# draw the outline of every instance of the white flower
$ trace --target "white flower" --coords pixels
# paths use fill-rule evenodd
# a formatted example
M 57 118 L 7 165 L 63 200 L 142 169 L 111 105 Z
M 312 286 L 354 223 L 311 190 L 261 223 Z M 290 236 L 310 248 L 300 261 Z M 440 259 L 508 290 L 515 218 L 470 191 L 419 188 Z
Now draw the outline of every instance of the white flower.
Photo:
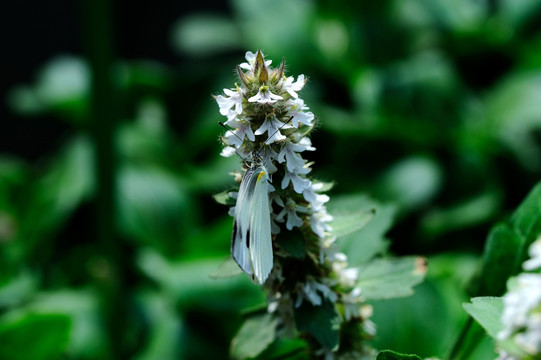
M 306 137 L 302 137 L 298 143 L 299 145 L 303 146 L 304 150 L 309 151 L 315 151 L 316 149 L 314 146 L 313 148 L 310 138 Z
M 343 294 L 341 299 L 344 306 L 345 312 L 344 316 L 347 322 L 353 318 L 361 317 L 361 303 L 363 300 L 361 296 L 361 288 L 356 287 L 349 293 Z
M 304 101 L 300 98 L 296 99 L 289 99 L 286 103 L 290 108 L 287 115 L 291 117 L 291 122 L 294 127 L 297 128 L 299 127 L 299 123 L 306 125 L 311 125 L 315 117 L 312 112 L 306 112 L 302 111 L 308 109 L 308 107 L 304 105 Z
M 502 316 L 502 322 L 504 328 L 498 335 L 498 339 L 503 340 L 508 338 L 517 330 L 523 328 L 526 324 L 531 310 L 536 308 L 541 305 L 541 274 L 522 273 L 510 281 L 510 290 L 503 296 L 504 309 Z
M 302 303 L 304 299 L 308 300 L 311 304 L 317 306 L 321 306 L 323 298 L 327 298 L 329 300 L 333 303 L 337 301 L 337 295 L 325 284 L 316 281 L 312 279 L 308 279 L 307 282 L 299 286 L 298 287 L 297 299 L 296 300 L 295 307 L 299 307 Z
M 283 221 L 284 216 L 287 214 L 286 228 L 291 231 L 294 227 L 298 227 L 302 226 L 303 222 L 301 218 L 297 215 L 297 211 L 306 213 L 309 210 L 305 207 L 297 204 L 290 198 L 288 198 L 285 207 L 281 200 L 280 200 L 283 210 L 278 214 L 277 219 Z
M 246 63 L 242 63 L 238 66 L 243 69 L 248 70 L 252 70 L 253 67 L 255 63 L 256 57 L 257 54 L 250 52 L 252 51 L 247 51 L 245 55 L 245 57 L 248 62 Z M 265 62 L 265 66 L 269 66 L 272 62 L 272 60 L 266 60 Z
M 309 179 L 300 177 L 299 174 L 306 174 L 311 170 L 303 167 L 292 172 L 286 171 L 286 172 L 281 184 L 282 189 L 284 189 L 288 186 L 291 181 L 292 185 L 293 183 L 294 191 L 298 193 L 302 193 L 304 189 L 310 187 L 311 183 Z
M 505 351 L 504 350 L 500 350 L 499 352 L 499 356 L 494 360 L 518 360 L 518 359 L 510 354 L 509 354 Z
M 255 141 L 255 137 L 250 124 L 248 121 L 228 120 L 226 124 L 236 129 L 235 131 L 229 131 L 226 135 L 229 144 L 238 147 L 243 143 L 245 136 L 251 141 Z
M 324 184 L 318 183 L 304 189 L 303 194 L 304 198 L 310 203 L 314 211 L 318 211 L 322 208 L 325 203 L 329 201 L 329 196 L 322 194 L 318 194 L 314 191 L 320 187 Z
M 333 220 L 333 217 L 327 213 L 325 208 L 322 208 L 322 210 L 315 212 L 311 215 L 311 227 L 313 231 L 316 235 L 322 239 L 326 238 L 325 237 L 325 233 L 330 231 L 333 229 L 327 223 Z
M 529 251 L 530 259 L 524 262 L 523 267 L 525 270 L 530 271 L 535 270 L 541 268 L 541 238 L 531 244 Z
M 280 133 L 280 129 L 284 129 L 290 128 L 290 125 L 285 124 L 278 120 L 274 114 L 272 118 L 268 115 L 260 128 L 255 131 L 255 135 L 260 135 L 267 132 L 268 136 L 267 141 L 266 139 L 265 144 L 269 144 L 278 141 L 284 140 L 287 138 Z
M 295 144 L 290 142 L 286 142 L 283 146 L 277 158 L 278 162 L 281 163 L 286 162 L 287 169 L 292 172 L 299 169 L 304 167 L 305 162 L 303 158 L 296 152 L 301 152 L 305 150 L 305 146 L 299 144 Z
M 295 91 L 300 91 L 303 87 L 305 83 L 305 78 L 303 74 L 302 74 L 298 76 L 298 80 L 294 83 L 294 78 L 293 76 L 287 77 L 285 81 L 282 85 L 283 90 L 287 91 L 293 98 L 297 98 L 298 96 L 297 92 Z
M 262 148 L 259 155 L 260 155 L 264 166 L 266 167 L 268 174 L 272 174 L 277 171 L 277 167 L 273 164 L 274 159 L 276 158 L 278 154 L 271 148 L 267 146 L 263 148 Z
M 249 102 L 255 102 L 263 104 L 271 104 L 283 99 L 283 97 L 272 93 L 267 85 L 262 85 L 264 86 L 261 86 L 257 94 L 253 96 L 248 99 Z
M 532 355 L 537 355 L 541 354 L 541 313 L 534 313 L 529 316 L 525 325 L 525 331 L 518 334 L 514 336 L 515 343 L 520 346 L 524 350 L 528 353 Z
M 223 148 L 220 154 L 221 156 L 225 157 L 229 157 L 233 156 L 236 152 L 236 150 L 234 147 L 230 146 L 227 146 Z
M 228 120 L 231 116 L 229 113 L 233 106 L 235 106 L 234 112 L 237 114 L 241 114 L 242 110 L 243 90 L 237 86 L 237 92 L 229 89 L 223 89 L 225 94 L 230 97 L 226 97 L 222 95 L 219 95 L 215 97 L 216 100 L 220 109 L 220 113 L 225 116 L 228 116 Z

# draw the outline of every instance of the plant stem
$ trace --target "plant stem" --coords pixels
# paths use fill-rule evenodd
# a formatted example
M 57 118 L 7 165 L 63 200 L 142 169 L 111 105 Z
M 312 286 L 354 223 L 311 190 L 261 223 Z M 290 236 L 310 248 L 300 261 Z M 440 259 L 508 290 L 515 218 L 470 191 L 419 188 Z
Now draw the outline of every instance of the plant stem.
M 117 359 L 123 358 L 124 339 L 126 319 L 126 309 L 125 292 L 122 286 L 125 282 L 123 254 L 120 247 L 116 230 L 116 192 L 115 186 L 116 180 L 115 173 L 117 157 L 114 141 L 117 115 L 115 111 L 115 92 L 112 80 L 113 48 L 113 36 L 110 4 L 108 0 L 87 0 L 83 9 L 85 18 L 86 48 L 92 74 L 92 87 L 90 113 L 90 123 L 95 147 L 96 201 L 97 240 L 104 261 L 100 262 L 102 266 L 103 274 L 98 280 L 98 286 L 101 292 L 101 304 L 103 321 L 108 341 L 108 358 Z
M 458 338 L 457 339 L 453 345 L 453 346 L 449 355 L 446 359 L 451 360 L 459 359 L 458 357 L 462 348 L 464 345 L 466 338 L 467 335 L 473 323 L 473 319 L 469 316 L 466 322 L 462 328 Z

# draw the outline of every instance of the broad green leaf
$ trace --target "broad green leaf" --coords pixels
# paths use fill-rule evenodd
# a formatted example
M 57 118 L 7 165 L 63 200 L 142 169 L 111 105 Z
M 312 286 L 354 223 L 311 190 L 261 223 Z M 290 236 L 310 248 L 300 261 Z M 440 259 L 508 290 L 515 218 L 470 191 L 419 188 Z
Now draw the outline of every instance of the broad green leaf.
M 534 240 L 538 238 L 541 233 L 541 184 L 538 184 L 528 195 L 515 212 L 509 222 L 497 225 L 491 231 L 484 249 L 482 269 L 480 275 L 476 280 L 478 288 L 476 295 L 491 296 L 498 296 L 504 293 L 507 279 L 521 271 L 522 262 L 527 258 L 527 249 Z
M 277 338 L 263 353 L 258 356 L 258 360 L 274 360 L 278 359 L 299 360 L 306 360 L 307 356 L 306 349 L 307 345 L 305 341 L 301 339 L 297 338 L 293 339 L 289 339 Z
M 240 40 L 239 30 L 233 20 L 223 16 L 206 14 L 197 14 L 185 17 L 177 22 L 174 26 L 172 33 L 172 44 L 175 49 L 181 52 L 189 54 L 193 56 L 202 56 L 214 54 L 241 47 Z
M 422 227 L 424 232 L 434 237 L 438 236 L 442 234 L 470 227 L 488 220 L 492 218 L 497 213 L 501 203 L 500 194 L 493 192 L 487 192 L 457 203 L 445 208 L 439 209 L 435 209 L 427 213 L 422 220 Z
M 517 273 L 520 266 L 520 251 L 522 244 L 522 240 L 507 224 L 501 223 L 492 228 L 489 234 L 485 247 L 483 257 L 482 267 L 480 275 L 473 280 L 473 285 L 477 287 L 475 294 L 486 296 L 495 296 L 502 295 L 505 291 L 505 286 L 507 278 Z
M 266 314 L 251 317 L 246 320 L 233 340 L 231 344 L 231 356 L 236 359 L 242 359 L 253 358 L 261 353 L 275 340 L 277 321 L 270 313 L 264 313 Z
M 333 216 L 333 220 L 331 224 L 334 235 L 338 238 L 346 236 L 356 232 L 360 230 L 366 226 L 372 219 L 376 212 L 375 208 L 370 210 L 362 210 L 355 212 L 346 214 L 344 213 Z
M 259 1 L 243 0 L 235 0 L 231 3 L 241 20 L 240 24 L 246 41 L 244 45 L 254 49 L 264 49 L 272 55 L 279 54 L 289 54 L 288 59 L 289 63 L 294 63 L 296 53 L 301 56 L 298 50 L 303 46 L 308 46 L 308 39 L 310 39 L 309 26 L 311 17 L 315 8 L 312 2 L 304 0 L 300 0 L 292 2 L 287 0 L 263 0 Z M 275 61 L 272 65 L 278 66 Z
M 150 331 L 149 332 L 150 338 L 145 348 L 134 358 L 138 360 L 171 359 L 180 359 L 178 340 L 182 338 L 182 322 L 179 322 L 174 306 L 169 299 L 157 293 L 147 293 L 141 294 L 140 298 L 146 317 L 149 322 Z
M 229 195 L 230 191 L 224 191 L 213 195 L 214 200 L 218 203 L 222 205 L 234 205 L 236 201 Z
M 533 69 L 513 72 L 491 90 L 483 101 L 485 105 L 486 129 L 501 141 L 515 153 L 522 165 L 528 168 L 538 168 L 541 163 L 541 151 L 536 144 L 535 131 L 541 127 L 541 121 L 538 115 L 538 105 L 541 100 L 541 72 L 537 66 Z
M 79 136 L 69 141 L 59 155 L 51 161 L 49 169 L 28 190 L 28 200 L 23 206 L 23 215 L 21 219 L 20 237 L 27 243 L 29 248 L 49 233 L 58 229 L 69 216 L 82 202 L 91 196 L 94 186 L 94 161 L 91 142 L 86 136 Z
M 439 190 L 442 180 L 442 170 L 437 162 L 427 157 L 420 157 L 418 156 L 405 159 L 393 165 L 382 177 L 377 183 L 378 197 L 390 201 L 396 202 L 403 211 L 411 210 L 425 204 L 433 198 Z
M 200 259 L 188 261 L 169 261 L 156 252 L 150 249 L 142 249 L 137 257 L 137 265 L 142 272 L 156 282 L 168 295 L 173 297 L 182 306 L 189 306 L 195 304 L 199 306 L 207 306 L 214 309 L 232 309 L 236 311 L 264 302 L 264 297 L 259 287 L 253 285 L 248 275 L 226 278 L 218 281 L 209 277 L 223 261 L 223 257 L 215 259 Z
M 237 276 L 243 273 L 242 269 L 239 266 L 232 257 L 228 257 L 208 276 L 215 279 L 230 278 L 229 277 Z
M 501 317 L 503 310 L 503 303 L 501 298 L 486 297 L 471 298 L 471 303 L 464 303 L 463 306 L 466 311 L 485 329 L 490 336 L 496 339 L 498 333 L 502 330 L 503 326 L 501 322 Z
M 28 312 L 62 314 L 68 316 L 71 322 L 67 351 L 70 355 L 83 358 L 98 358 L 102 357 L 105 351 L 106 341 L 101 322 L 101 318 L 98 294 L 91 290 L 71 290 L 67 289 L 55 291 L 39 293 L 27 307 Z
M 131 166 L 122 168 L 119 172 L 119 217 L 121 228 L 124 232 L 145 243 L 158 244 L 162 250 L 173 254 L 178 251 L 179 239 L 186 236 L 186 230 L 190 222 L 193 211 L 191 199 L 186 190 L 174 173 L 148 166 Z
M 319 306 L 315 306 L 305 300 L 300 307 L 294 309 L 295 322 L 298 330 L 308 332 L 314 336 L 322 346 L 328 349 L 334 349 L 338 346 L 339 338 L 339 318 L 334 306 L 334 304 L 326 300 Z
M 359 267 L 359 277 L 356 285 L 361 288 L 363 296 L 367 299 L 384 299 L 408 296 L 414 293 L 412 287 L 423 281 L 426 271 L 426 260 L 421 257 L 404 257 L 393 259 L 376 259 Z
M 395 207 L 381 204 L 361 194 L 354 194 L 350 195 L 345 195 L 333 198 L 328 205 L 329 213 L 334 216 L 339 235 L 338 242 L 342 250 L 348 257 L 348 261 L 350 265 L 358 265 L 372 258 L 376 255 L 385 252 L 388 246 L 388 240 L 383 237 L 391 226 L 395 212 Z
M 30 295 L 34 294 L 38 287 L 38 282 L 35 276 L 29 272 L 22 272 L 16 276 L 9 279 L 6 283 L 0 284 L 0 307 L 12 306 L 22 302 L 30 297 Z
M 0 318 L 0 359 L 9 360 L 50 359 L 57 359 L 61 358 L 65 351 L 68 344 L 70 327 L 70 320 L 68 316 L 60 314 L 29 314 L 8 314 Z
M 534 187 L 523 201 L 511 218 L 510 223 L 513 229 L 521 238 L 523 249 L 521 256 L 525 259 L 527 256 L 525 249 L 538 238 L 541 234 L 541 182 Z
M 304 237 L 300 231 L 296 227 L 290 231 L 283 232 L 278 236 L 277 241 L 280 246 L 288 253 L 292 256 L 296 258 L 300 259 L 304 258 L 305 254 L 305 241 Z
M 402 354 L 395 352 L 391 350 L 384 350 L 379 352 L 378 353 L 376 359 L 377 360 L 422 360 L 422 358 L 416 355 L 412 354 Z

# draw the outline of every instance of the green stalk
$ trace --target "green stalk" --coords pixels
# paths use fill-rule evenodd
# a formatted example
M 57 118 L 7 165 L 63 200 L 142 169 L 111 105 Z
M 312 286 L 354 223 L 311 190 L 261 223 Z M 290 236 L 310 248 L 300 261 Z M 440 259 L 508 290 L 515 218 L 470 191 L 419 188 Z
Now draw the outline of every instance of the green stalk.
M 102 319 L 108 342 L 106 358 L 119 359 L 124 358 L 124 339 L 126 319 L 126 304 L 124 284 L 124 261 L 116 229 L 116 192 L 115 185 L 117 157 L 114 141 L 117 115 L 115 111 L 116 104 L 115 97 L 116 93 L 112 79 L 113 51 L 113 42 L 112 19 L 109 0 L 86 0 L 83 8 L 85 20 L 86 49 L 92 73 L 92 87 L 90 113 L 90 127 L 93 136 L 95 153 L 96 195 L 96 237 L 103 260 L 103 276 L 98 279 L 98 286 L 101 293 L 101 299 Z

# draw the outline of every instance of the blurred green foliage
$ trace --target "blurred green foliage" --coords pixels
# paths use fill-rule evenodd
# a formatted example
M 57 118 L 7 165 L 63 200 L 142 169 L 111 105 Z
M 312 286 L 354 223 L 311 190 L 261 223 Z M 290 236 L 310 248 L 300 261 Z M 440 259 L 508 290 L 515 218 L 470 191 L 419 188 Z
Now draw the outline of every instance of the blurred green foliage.
M 329 208 L 338 218 L 349 209 L 376 209 L 376 214 L 366 228 L 346 234 L 339 240 L 354 265 L 383 252 L 429 255 L 429 276 L 410 298 L 372 301 L 377 332 L 373 347 L 426 356 L 445 356 L 467 317 L 460 304 L 468 299 L 465 286 L 475 272 L 489 227 L 510 213 L 539 179 L 541 172 L 541 55 L 541 3 L 536 0 L 458 0 L 386 1 L 230 0 L 229 11 L 185 13 L 170 25 L 170 44 L 182 60 L 176 67 L 156 59 L 117 59 L 110 73 L 120 100 L 114 140 L 119 162 L 116 170 L 116 238 L 127 259 L 125 273 L 127 320 L 123 326 L 124 356 L 140 359 L 186 359 L 223 358 L 240 326 L 243 309 L 263 305 L 265 296 L 244 276 L 216 280 L 209 277 L 228 256 L 231 225 L 226 206 L 216 204 L 211 196 L 234 186 L 230 172 L 241 167 L 238 160 L 219 157 L 220 116 L 211 95 L 233 85 L 233 65 L 242 62 L 244 51 L 260 49 L 277 64 L 285 56 L 290 75 L 304 73 L 311 78 L 302 96 L 319 121 L 311 142 L 318 148 L 310 160 L 316 161 L 314 176 L 334 183 Z M 110 353 L 102 316 L 101 282 L 111 276 L 108 260 L 96 235 L 95 213 L 100 194 L 96 186 L 96 157 L 90 122 L 92 71 L 86 58 L 60 55 L 37 69 L 34 83 L 15 85 L 5 98 L 12 112 L 30 124 L 48 120 L 68 127 L 61 144 L 53 143 L 39 161 L 29 161 L 15 153 L 0 153 L 0 359 L 99 359 Z M 495 357 L 488 337 L 472 355 L 472 360 Z M 361 241 L 368 252 L 355 251 Z

